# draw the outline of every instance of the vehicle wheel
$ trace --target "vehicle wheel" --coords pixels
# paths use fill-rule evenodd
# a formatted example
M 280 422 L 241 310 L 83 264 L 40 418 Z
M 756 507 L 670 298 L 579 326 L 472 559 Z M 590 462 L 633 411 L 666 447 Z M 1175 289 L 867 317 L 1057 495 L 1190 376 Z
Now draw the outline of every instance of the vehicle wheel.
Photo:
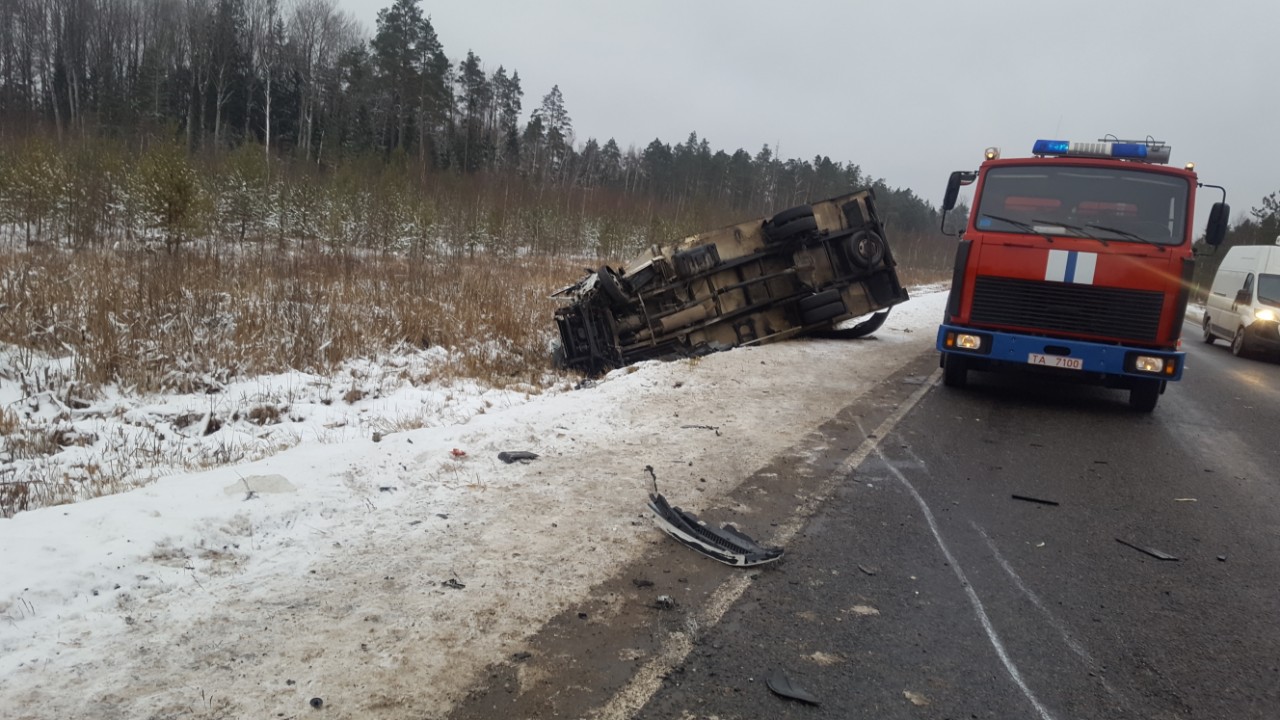
M 605 295 L 608 299 L 612 307 L 620 307 L 629 304 L 630 300 L 622 289 L 620 281 L 607 266 L 602 266 L 597 272 L 598 283 Z
M 773 243 L 779 243 L 801 234 L 813 231 L 817 229 L 816 221 L 811 206 L 804 205 L 785 210 L 775 215 L 762 226 L 767 241 Z
M 802 313 L 806 311 L 827 305 L 838 301 L 842 301 L 841 294 L 838 289 L 833 288 L 803 298 L 799 301 L 798 306 Z
M 1133 408 L 1141 412 L 1152 412 L 1157 404 L 1161 389 L 1161 381 L 1157 380 L 1140 379 L 1135 381 L 1130 393 L 1129 403 Z
M 847 309 L 842 300 L 837 301 L 826 305 L 803 311 L 801 315 L 802 325 L 810 325 L 829 320 L 847 313 Z
M 967 386 L 968 366 L 967 358 L 953 353 L 943 355 L 943 367 L 944 371 L 943 382 L 946 387 L 961 388 Z
M 1212 332 L 1210 328 L 1210 323 L 1208 313 L 1204 317 L 1202 331 L 1203 329 L 1203 341 L 1207 344 L 1214 344 L 1216 337 Z
M 1246 332 L 1244 327 L 1240 326 L 1233 337 L 1231 344 L 1231 350 L 1234 355 L 1241 357 L 1246 356 L 1250 353 L 1251 349 L 1249 345 Z
M 874 268 L 884 260 L 885 246 L 884 240 L 876 233 L 869 231 L 859 231 L 850 238 L 849 245 L 853 261 L 861 267 L 869 269 Z

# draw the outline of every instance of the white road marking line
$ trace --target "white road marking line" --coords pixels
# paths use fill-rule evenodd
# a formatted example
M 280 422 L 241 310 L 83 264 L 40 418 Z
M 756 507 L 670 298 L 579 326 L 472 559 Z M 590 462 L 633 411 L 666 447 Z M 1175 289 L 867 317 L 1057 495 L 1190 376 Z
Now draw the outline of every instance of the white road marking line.
M 971 525 L 985 541 L 1001 568 L 1010 576 L 1016 586 L 1046 618 L 1052 627 L 1059 632 L 1067 646 L 1084 662 L 1099 680 L 1104 690 L 1120 699 L 1126 708 L 1132 708 L 1132 704 L 1103 677 L 1101 668 L 1091 655 L 1069 631 L 1064 623 L 1044 604 L 1036 593 L 1026 586 L 1020 577 L 1003 556 L 984 530 L 976 522 L 971 521 Z
M 658 690 L 664 677 L 688 656 L 694 646 L 686 633 L 672 634 L 664 642 L 662 648 L 640 667 L 628 683 L 603 706 L 589 715 L 596 720 L 625 720 L 635 714 Z M 873 452 L 878 452 L 878 445 L 937 382 L 941 375 L 941 369 L 934 371 L 927 380 L 900 406 L 881 423 L 875 430 L 800 507 L 798 512 L 789 520 L 781 525 L 769 544 L 784 546 L 797 535 L 807 520 L 831 494 L 837 481 L 849 476 Z M 734 575 L 716 590 L 696 618 L 699 627 L 710 627 L 716 624 L 752 583 L 753 574 Z
M 960 565 L 949 549 L 942 537 L 931 510 L 914 486 L 880 450 L 877 445 L 875 452 L 899 481 L 914 498 L 923 513 L 936 542 L 961 584 L 990 642 L 1010 677 L 1033 706 L 1042 720 L 1053 720 L 1054 716 L 1042 705 L 1023 679 L 1020 672 L 1009 656 L 1002 642 L 994 629 L 981 601 L 972 587 Z

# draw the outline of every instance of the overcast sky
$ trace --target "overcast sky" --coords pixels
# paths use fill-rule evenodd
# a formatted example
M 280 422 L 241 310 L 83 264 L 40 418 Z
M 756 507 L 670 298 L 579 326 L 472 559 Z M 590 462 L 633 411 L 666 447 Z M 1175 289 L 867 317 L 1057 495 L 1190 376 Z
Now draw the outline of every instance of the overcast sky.
M 655 138 L 675 145 L 695 132 L 715 149 L 758 151 L 766 142 L 784 158 L 812 159 L 817 154 L 860 165 L 865 173 L 939 204 L 949 171 L 976 168 L 987 145 L 1000 146 L 1005 156 L 1028 155 L 1035 138 L 1094 141 L 1109 133 L 1122 138 L 1154 137 L 1172 144 L 1172 164 L 1195 162 L 1202 182 L 1225 186 L 1237 220 L 1280 187 L 1280 13 L 1278 0 L 1084 0 L 1053 2 L 1030 0 L 909 1 L 905 0 L 632 0 L 626 3 L 597 0 L 424 0 L 420 6 L 430 17 L 448 56 L 456 62 L 473 50 L 491 74 L 500 65 L 521 74 L 526 118 L 554 84 L 563 94 L 579 146 L 592 137 L 642 149 Z M 392 0 L 337 0 L 373 34 L 377 12 Z M 1219 200 L 1217 191 L 1200 191 L 1201 204 Z M 1201 205 L 1197 225 L 1207 218 L 1207 205 Z

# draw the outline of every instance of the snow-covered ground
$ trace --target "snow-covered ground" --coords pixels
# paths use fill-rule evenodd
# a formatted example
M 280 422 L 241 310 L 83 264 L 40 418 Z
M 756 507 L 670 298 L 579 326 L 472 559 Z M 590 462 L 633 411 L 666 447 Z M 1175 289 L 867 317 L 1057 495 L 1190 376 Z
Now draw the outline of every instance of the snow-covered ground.
M 286 449 L 256 461 L 163 478 L 142 488 L 78 503 L 22 512 L 0 524 L 0 715 L 7 718 L 289 717 L 308 711 L 308 698 L 323 697 L 326 708 L 344 717 L 416 718 L 441 715 L 486 664 L 508 658 L 530 633 L 652 543 L 670 542 L 646 520 L 647 465 L 657 467 L 663 490 L 696 513 L 930 346 L 947 293 L 924 287 L 897 308 L 874 338 L 854 342 L 805 340 L 734 350 L 694 360 L 642 363 L 575 390 L 566 381 L 538 392 L 494 391 L 471 385 L 410 385 L 403 358 L 365 367 L 349 388 L 300 374 L 258 379 L 237 388 L 245 407 L 270 404 L 289 409 L 272 424 L 245 426 L 245 442 L 262 442 L 262 454 Z M 116 411 L 94 413 L 95 435 L 127 434 L 149 424 L 155 436 L 184 432 L 173 420 L 211 402 L 199 396 L 141 403 L 116 395 Z M 539 459 L 508 465 L 497 458 L 500 451 L 532 451 Z M 196 445 L 201 433 L 187 430 L 182 439 Z

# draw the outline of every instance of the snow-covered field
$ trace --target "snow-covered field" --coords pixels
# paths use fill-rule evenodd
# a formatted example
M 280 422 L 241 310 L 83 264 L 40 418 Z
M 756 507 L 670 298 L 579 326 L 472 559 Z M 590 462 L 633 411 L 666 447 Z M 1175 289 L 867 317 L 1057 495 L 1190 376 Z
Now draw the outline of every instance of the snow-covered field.
M 296 374 L 258 379 L 223 393 L 244 405 L 288 407 L 273 423 L 241 425 L 239 442 L 256 444 L 261 460 L 168 477 L 124 493 L 0 518 L 0 716 L 22 718 L 291 717 L 308 711 L 312 696 L 341 717 L 422 718 L 445 713 L 480 669 L 521 649 L 522 639 L 652 543 L 670 542 L 646 520 L 647 464 L 658 468 L 664 489 L 693 511 L 712 502 L 931 345 L 947 294 L 939 288 L 917 288 L 873 338 L 855 342 L 803 340 L 667 363 L 651 362 L 620 370 L 577 390 L 565 382 L 528 392 L 494 391 L 467 384 L 414 386 L 402 379 L 415 359 L 390 359 L 353 368 L 350 384 Z M 150 426 L 150 436 L 206 454 L 202 430 L 220 410 L 208 397 L 170 397 L 139 402 L 114 394 L 112 412 L 93 412 L 94 435 L 125 435 Z M 501 451 L 532 451 L 539 459 L 508 465 L 497 458 Z

